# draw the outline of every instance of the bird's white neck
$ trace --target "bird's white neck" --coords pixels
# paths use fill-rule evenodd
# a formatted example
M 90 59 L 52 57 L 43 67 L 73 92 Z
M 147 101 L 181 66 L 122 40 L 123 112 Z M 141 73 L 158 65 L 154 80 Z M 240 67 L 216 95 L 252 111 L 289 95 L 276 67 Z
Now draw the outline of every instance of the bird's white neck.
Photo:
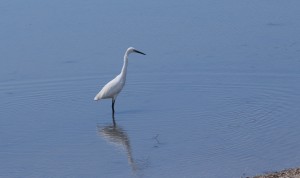
M 121 74 L 122 78 L 126 79 L 127 68 L 128 64 L 128 56 L 127 51 L 124 56 L 124 61 L 123 66 L 121 72 Z

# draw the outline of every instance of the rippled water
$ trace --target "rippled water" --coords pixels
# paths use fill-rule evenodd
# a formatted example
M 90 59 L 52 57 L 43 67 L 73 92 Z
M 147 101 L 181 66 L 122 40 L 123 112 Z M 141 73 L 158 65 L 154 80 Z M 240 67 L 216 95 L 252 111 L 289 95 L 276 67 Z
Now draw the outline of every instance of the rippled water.
M 224 2 L 215 1 L 163 2 L 139 2 L 131 1 L 121 3 L 90 1 L 73 1 L 69 4 L 58 1 L 41 2 L 27 1 L 1 1 L 0 24 L 1 39 L 0 46 L 1 59 L 0 72 L 0 158 L 0 177 L 235 177 L 250 176 L 300 165 L 300 133 L 299 129 L 300 101 L 300 44 L 299 1 L 258 1 L 244 2 L 231 0 Z M 111 101 L 106 99 L 96 103 L 93 98 L 104 84 L 120 72 L 123 60 L 123 54 L 128 46 L 134 46 L 148 55 L 130 55 L 126 86 L 116 101 L 116 114 L 114 123 L 111 114 Z

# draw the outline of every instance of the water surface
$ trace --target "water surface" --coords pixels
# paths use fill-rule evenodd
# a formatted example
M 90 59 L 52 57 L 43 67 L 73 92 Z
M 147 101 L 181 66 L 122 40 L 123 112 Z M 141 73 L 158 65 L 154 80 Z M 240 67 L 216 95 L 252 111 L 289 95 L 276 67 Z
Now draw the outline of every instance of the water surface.
M 298 1 L 205 1 L 139 2 L 132 0 L 119 3 L 107 1 L 54 1 L 45 2 L 25 1 L 2 1 L 0 13 L 0 52 L 1 56 L 0 75 L 0 158 L 0 177 L 234 177 L 249 176 L 300 165 L 299 119 L 300 61 L 300 14 Z M 133 46 L 147 54 L 146 56 L 134 54 L 130 56 L 126 86 L 116 101 L 115 123 L 112 122 L 110 99 L 96 102 L 92 99 L 105 84 L 121 71 L 124 53 L 128 46 Z

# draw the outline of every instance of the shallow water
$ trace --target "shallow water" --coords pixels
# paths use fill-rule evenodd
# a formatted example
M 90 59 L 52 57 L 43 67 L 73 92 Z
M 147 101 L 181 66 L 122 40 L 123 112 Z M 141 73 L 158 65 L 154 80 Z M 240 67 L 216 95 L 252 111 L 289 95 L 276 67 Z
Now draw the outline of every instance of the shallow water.
M 92 1 L 53 1 L 45 2 L 25 1 L 2 1 L 0 15 L 0 51 L 2 64 L 0 66 L 0 139 L 0 177 L 233 177 L 250 176 L 266 172 L 300 166 L 300 133 L 299 129 L 300 85 L 300 14 L 298 1 L 248 1 L 205 1 L 142 2 L 130 1 L 117 4 L 113 2 Z M 110 99 L 94 103 L 93 98 L 104 84 L 121 71 L 123 53 L 130 45 L 148 54 L 144 56 L 131 54 L 126 85 L 116 102 L 115 126 L 112 120 Z

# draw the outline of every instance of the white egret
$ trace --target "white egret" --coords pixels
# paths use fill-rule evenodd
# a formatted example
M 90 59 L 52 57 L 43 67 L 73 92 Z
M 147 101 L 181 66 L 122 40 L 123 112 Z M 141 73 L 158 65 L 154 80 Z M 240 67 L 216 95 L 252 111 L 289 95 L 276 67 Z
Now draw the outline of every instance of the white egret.
M 128 62 L 128 55 L 131 53 L 137 53 L 145 55 L 146 54 L 137 50 L 132 47 L 129 47 L 126 51 L 124 57 L 124 61 L 122 69 L 120 74 L 115 77 L 114 79 L 107 83 L 95 97 L 94 100 L 96 101 L 102 99 L 106 99 L 111 98 L 112 100 L 112 113 L 114 116 L 114 107 L 115 101 L 118 95 L 121 91 L 124 86 L 126 81 L 126 77 Z

